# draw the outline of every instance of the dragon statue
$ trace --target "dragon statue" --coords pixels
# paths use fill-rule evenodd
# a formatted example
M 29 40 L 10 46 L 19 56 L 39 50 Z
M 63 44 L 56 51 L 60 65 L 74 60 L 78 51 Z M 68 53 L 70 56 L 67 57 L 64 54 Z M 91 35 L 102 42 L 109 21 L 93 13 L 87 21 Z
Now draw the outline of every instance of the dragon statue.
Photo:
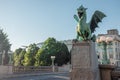
M 76 15 L 74 15 L 74 19 L 78 22 L 77 27 L 77 40 L 80 41 L 86 41 L 93 40 L 91 41 L 95 42 L 96 38 L 95 34 L 91 34 L 94 33 L 96 27 L 97 28 L 98 27 L 98 23 L 101 22 L 104 17 L 106 17 L 106 16 L 103 12 L 96 10 L 93 15 L 89 23 L 86 23 L 87 15 L 86 17 L 86 12 L 87 8 L 85 8 L 81 5 L 77 10 L 78 16 Z

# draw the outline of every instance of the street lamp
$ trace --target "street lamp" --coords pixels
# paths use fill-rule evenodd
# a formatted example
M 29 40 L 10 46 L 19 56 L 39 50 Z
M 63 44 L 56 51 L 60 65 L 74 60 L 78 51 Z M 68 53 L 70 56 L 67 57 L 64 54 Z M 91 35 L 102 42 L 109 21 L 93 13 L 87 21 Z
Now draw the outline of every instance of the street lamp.
M 55 70 L 54 64 L 55 56 L 51 56 L 52 63 L 52 67 L 53 73 Z
M 111 43 L 113 39 L 114 38 L 102 36 L 100 37 L 95 41 L 97 42 L 99 46 L 103 46 L 104 53 L 103 54 L 102 64 L 109 64 L 110 62 L 108 58 L 107 57 L 107 46 L 111 45 Z

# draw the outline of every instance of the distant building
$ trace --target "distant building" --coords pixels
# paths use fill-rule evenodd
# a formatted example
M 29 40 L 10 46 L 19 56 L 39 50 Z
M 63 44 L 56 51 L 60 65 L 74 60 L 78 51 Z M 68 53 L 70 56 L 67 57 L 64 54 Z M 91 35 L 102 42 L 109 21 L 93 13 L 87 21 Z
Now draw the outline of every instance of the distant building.
M 64 41 L 59 41 L 61 42 L 65 44 L 66 44 L 67 47 L 69 51 L 69 53 L 72 48 L 72 40 L 62 40 Z
M 107 33 L 108 34 L 99 34 L 97 37 L 98 40 L 100 37 L 105 37 L 105 41 L 110 40 L 112 40 L 109 42 L 111 43 L 107 45 L 107 57 L 110 61 L 111 64 L 115 64 L 120 65 L 120 37 L 119 33 L 117 29 L 110 29 L 112 30 L 108 30 Z M 104 52 L 103 47 L 102 47 L 98 45 L 99 43 L 96 44 L 96 49 L 99 59 L 100 62 L 103 58 L 103 56 Z

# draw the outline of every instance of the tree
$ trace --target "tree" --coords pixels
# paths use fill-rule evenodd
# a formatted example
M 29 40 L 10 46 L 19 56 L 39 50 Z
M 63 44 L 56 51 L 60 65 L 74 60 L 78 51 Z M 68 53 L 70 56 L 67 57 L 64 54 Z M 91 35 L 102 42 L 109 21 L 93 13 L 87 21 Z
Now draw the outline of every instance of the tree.
M 24 49 L 20 52 L 19 57 L 20 66 L 23 66 L 24 62 L 24 55 L 26 54 L 26 50 Z
M 21 48 L 17 48 L 19 49 L 16 49 L 13 56 L 13 60 L 14 66 L 20 66 L 21 64 L 20 57 L 19 59 L 20 53 L 21 53 L 23 49 Z
M 35 62 L 35 66 L 45 66 L 50 65 L 46 63 L 47 55 L 45 50 L 40 48 L 37 53 L 35 57 L 36 61 Z
M 9 42 L 8 35 L 2 31 L 4 30 L 2 29 L 0 29 L 0 52 L 4 52 L 2 51 L 8 52 L 10 50 L 11 44 Z
M 62 66 L 63 64 L 67 64 L 70 60 L 70 54 L 67 47 L 64 43 L 57 42 L 56 46 L 57 48 L 57 52 L 55 53 L 58 53 L 54 56 L 56 56 L 55 63 L 59 64 L 58 65 L 58 66 Z
M 55 56 L 56 57 L 55 60 L 55 65 L 56 63 L 59 67 L 60 66 L 67 63 L 68 62 L 69 62 L 70 57 L 69 59 L 70 55 L 67 47 L 64 43 L 61 43 L 57 41 L 55 40 L 57 39 L 52 38 L 48 38 L 44 43 L 42 47 L 41 47 L 36 55 L 35 60 L 36 58 L 36 66 L 44 65 L 47 66 L 51 65 L 51 56 Z
M 3 54 L 2 59 L 2 64 L 5 65 L 9 63 L 9 59 L 8 52 L 10 50 L 11 44 L 10 45 L 9 40 L 7 34 L 2 31 L 4 30 L 0 28 L 0 52 L 4 53 Z
M 39 48 L 38 48 L 36 44 L 30 44 L 28 47 L 28 51 L 27 49 L 25 56 L 24 54 L 24 58 L 23 65 L 26 66 L 34 66 L 35 62 L 35 56 L 38 51 Z

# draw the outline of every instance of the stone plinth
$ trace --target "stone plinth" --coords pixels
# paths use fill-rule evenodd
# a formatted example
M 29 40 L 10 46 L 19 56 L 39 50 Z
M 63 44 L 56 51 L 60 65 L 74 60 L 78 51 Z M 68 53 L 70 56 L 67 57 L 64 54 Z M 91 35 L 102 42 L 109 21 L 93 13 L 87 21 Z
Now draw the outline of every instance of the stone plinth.
M 117 67 L 115 65 L 111 65 L 107 64 L 105 65 L 99 65 L 100 73 L 101 80 L 115 80 L 113 79 L 111 78 L 114 77 L 112 78 L 117 77 L 117 75 L 115 71 L 113 70 Z M 120 76 L 119 74 L 118 76 Z M 114 79 L 116 80 L 118 79 Z M 119 72 L 119 71 L 118 70 L 118 72 Z
M 71 76 L 71 80 L 99 80 L 99 76 L 98 61 L 97 56 L 95 52 L 95 43 L 93 42 L 75 42 L 73 41 L 72 51 L 71 56 L 72 69 Z

